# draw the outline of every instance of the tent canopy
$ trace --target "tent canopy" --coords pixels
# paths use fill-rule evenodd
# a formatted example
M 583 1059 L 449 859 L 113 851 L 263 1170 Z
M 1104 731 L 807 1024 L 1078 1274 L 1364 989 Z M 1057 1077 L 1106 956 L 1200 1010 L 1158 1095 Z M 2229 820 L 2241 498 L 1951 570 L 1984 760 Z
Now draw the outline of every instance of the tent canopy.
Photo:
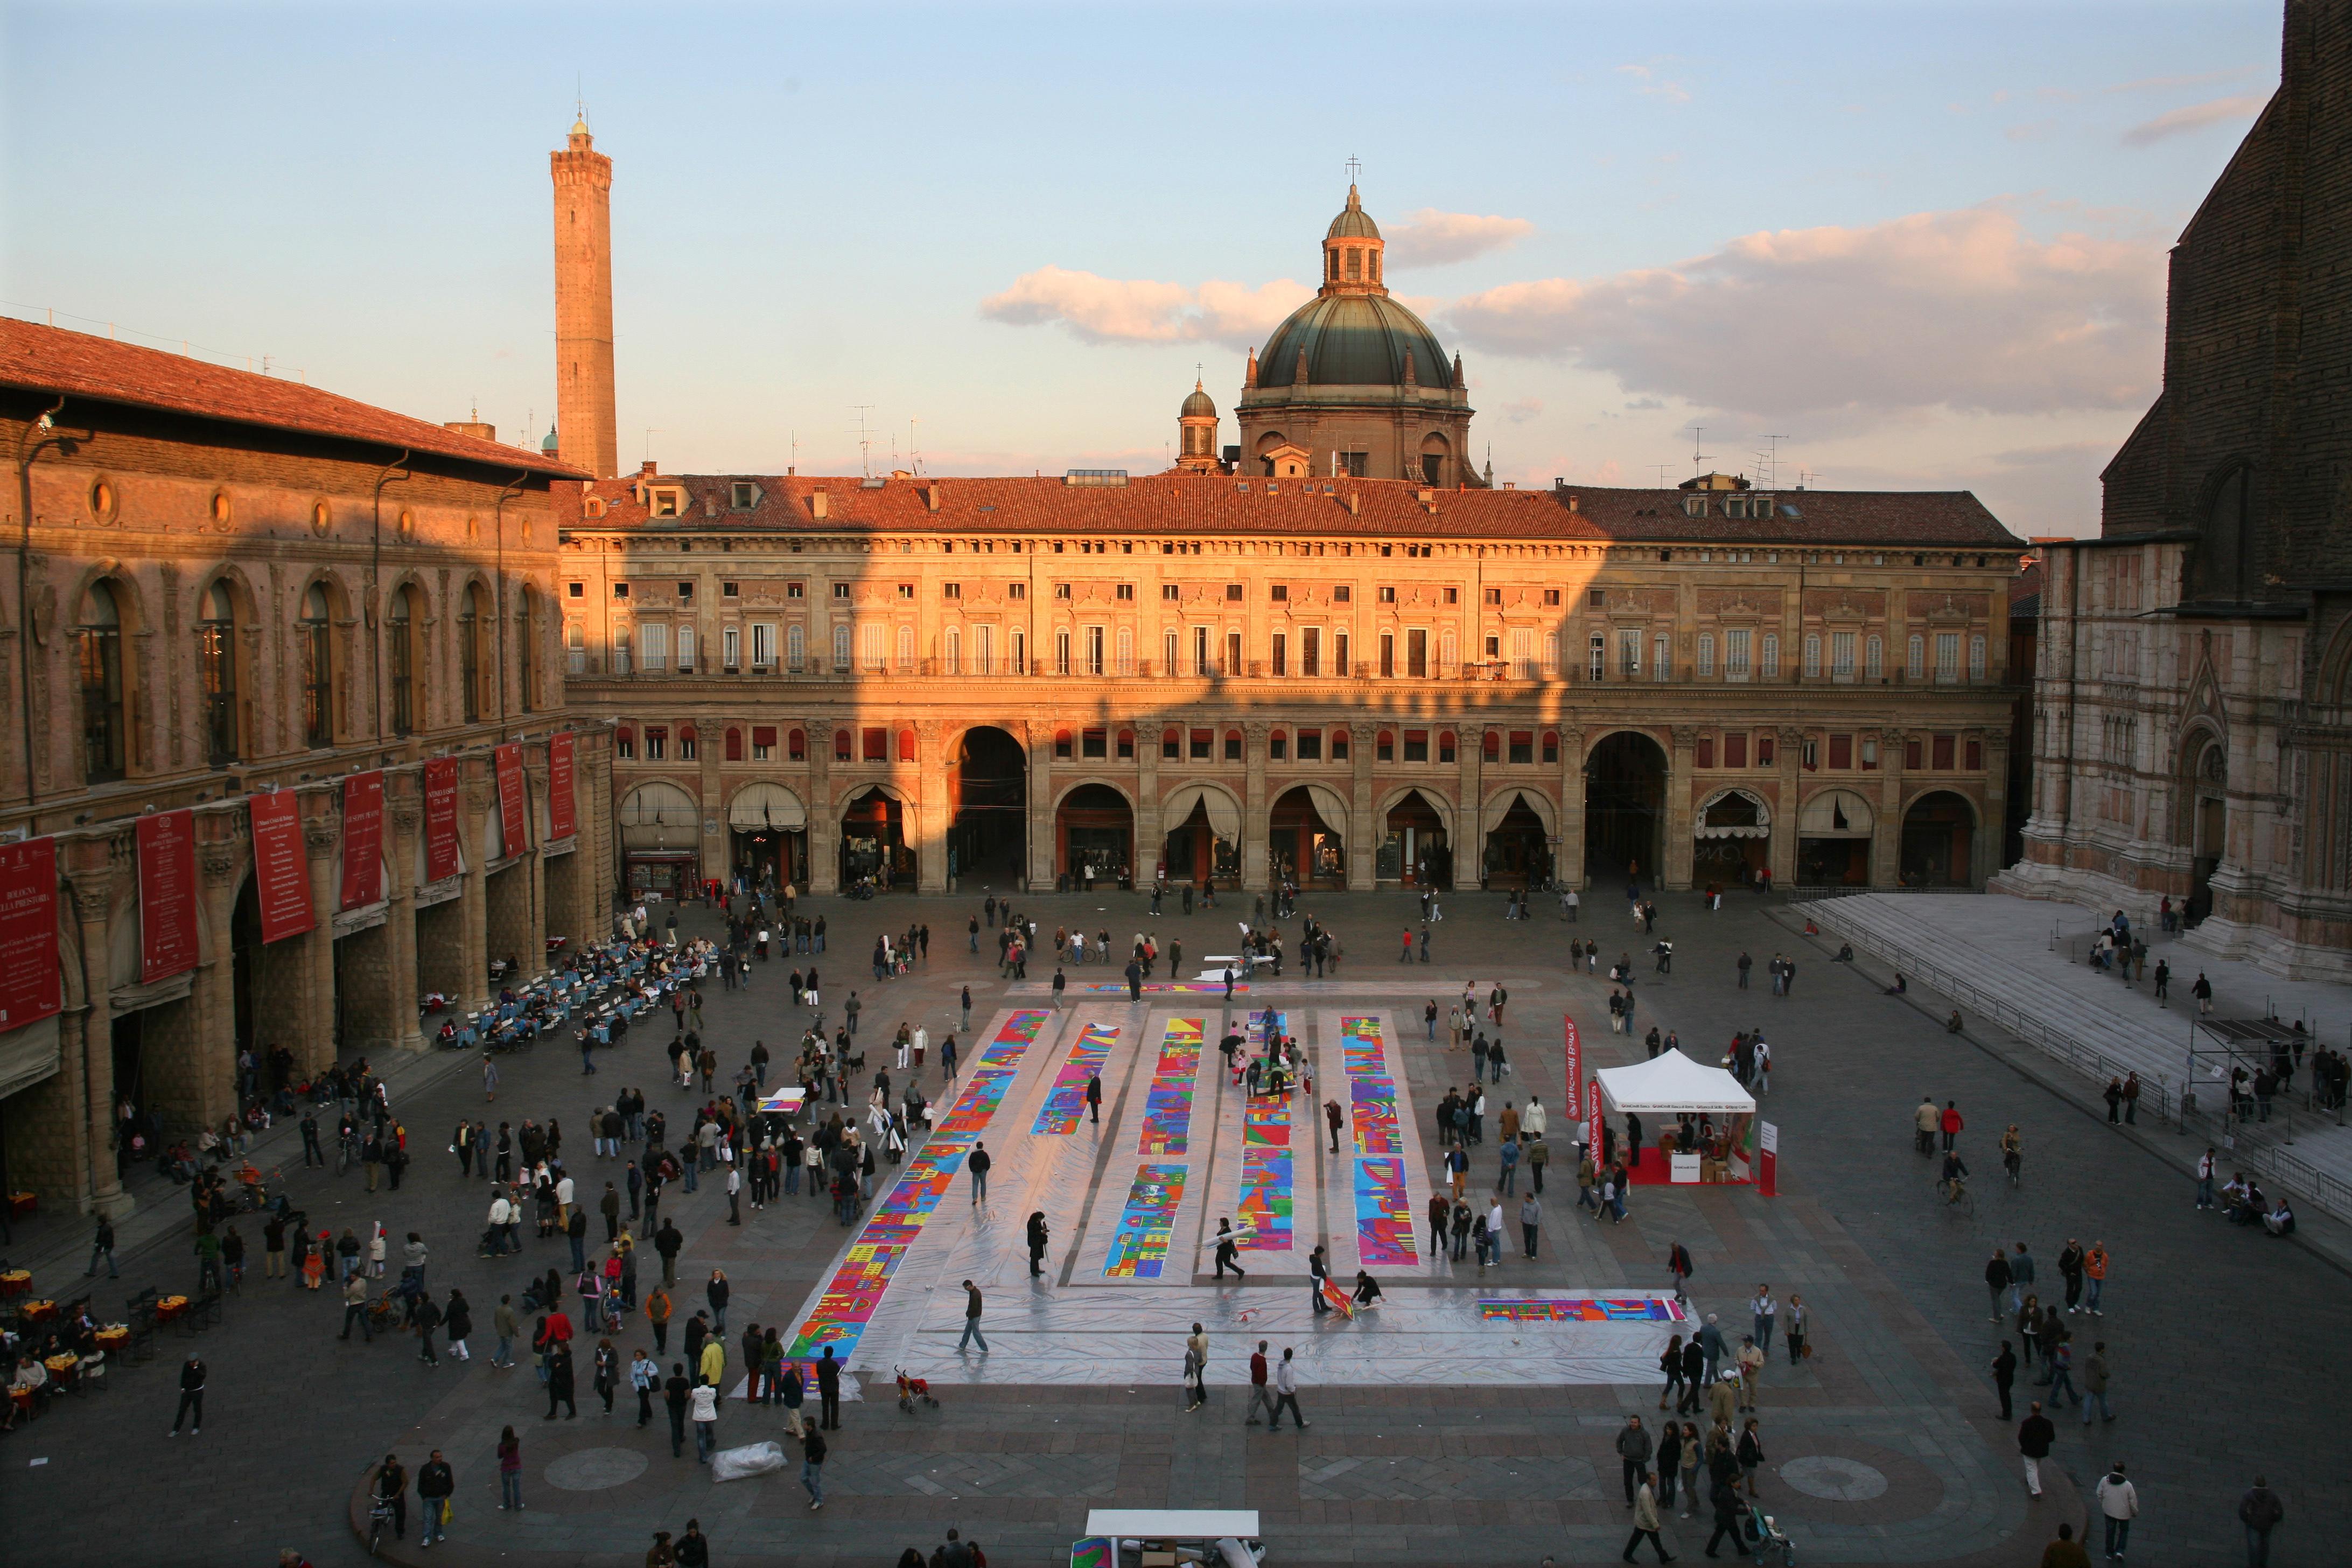
M 1719 1068 L 1704 1066 L 1679 1052 L 1670 1050 L 1647 1062 L 1596 1070 L 1607 1103 L 1618 1111 L 1647 1115 L 1688 1112 L 1753 1113 L 1757 1103 L 1730 1073 Z

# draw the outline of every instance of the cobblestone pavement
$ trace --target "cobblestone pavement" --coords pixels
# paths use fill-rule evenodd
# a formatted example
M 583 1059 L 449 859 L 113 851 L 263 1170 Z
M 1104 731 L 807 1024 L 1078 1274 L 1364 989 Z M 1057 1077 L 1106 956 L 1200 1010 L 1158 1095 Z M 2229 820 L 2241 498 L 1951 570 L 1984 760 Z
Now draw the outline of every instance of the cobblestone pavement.
M 1733 989 L 1731 958 L 1803 947 L 1760 903 L 1668 899 L 1661 931 L 1677 939 L 1676 973 L 1642 985 L 1643 1012 L 1695 1046 L 1763 1022 L 1779 1066 L 1766 1111 L 1782 1131 L 1782 1198 L 1726 1189 L 1642 1190 L 1624 1226 L 1573 1223 L 1554 1181 L 1542 1262 L 1503 1269 L 1511 1286 L 1656 1286 L 1665 1244 L 1681 1238 L 1697 1257 L 1695 1303 L 1737 1327 L 1757 1280 L 1806 1296 L 1820 1353 L 1800 1369 L 1776 1359 L 1764 1394 L 1765 1500 L 1815 1562 L 2030 1563 L 2108 1459 L 2125 1458 L 2142 1489 L 2134 1562 L 2224 1562 L 2235 1552 L 2234 1498 L 2265 1467 L 2290 1509 L 2276 1562 L 2293 1563 L 2331 1494 L 2315 1377 L 2282 1378 L 2273 1350 L 2340 1321 L 2341 1275 L 2301 1247 L 2238 1232 L 2192 1210 L 2177 1164 L 2108 1130 L 2074 1102 L 1807 947 L 1792 998 Z M 1003 1563 L 1052 1562 L 1094 1505 L 1256 1507 L 1278 1563 L 1612 1561 L 1626 1526 L 1612 1438 L 1628 1413 L 1657 1418 L 1650 1388 L 1304 1389 L 1310 1429 L 1272 1436 L 1240 1425 L 1243 1391 L 1218 1387 L 1204 1413 L 1185 1415 L 1173 1373 L 1108 1367 L 1099 1389 L 958 1388 L 942 1409 L 904 1417 L 887 1398 L 848 1406 L 817 1516 L 790 1472 L 719 1488 L 622 1402 L 607 1419 L 585 1391 L 579 1420 L 548 1423 L 531 1372 L 472 1365 L 424 1366 L 404 1342 L 341 1342 L 336 1302 L 250 1277 L 222 1329 L 162 1345 L 158 1360 L 0 1443 L 0 1509 L 38 1521 L 58 1557 L 169 1564 L 265 1563 L 293 1544 L 323 1566 L 362 1558 L 344 1521 L 367 1465 L 393 1447 L 413 1462 L 438 1445 L 458 1466 L 457 1521 L 445 1559 L 507 1564 L 639 1562 L 651 1532 L 699 1516 L 721 1563 L 880 1563 L 959 1523 Z M 434 1284 L 463 1288 L 485 1324 L 498 1296 L 562 1257 L 555 1242 L 496 1266 L 472 1256 L 487 1197 L 438 1147 L 458 1113 L 561 1118 L 581 1178 L 601 1182 L 581 1130 L 588 1110 L 632 1082 L 658 1105 L 684 1107 L 640 1035 L 589 1079 L 564 1048 L 509 1062 L 496 1107 L 486 1107 L 469 1062 L 446 1056 L 401 1065 L 396 1100 L 418 1156 L 402 1193 L 363 1194 L 359 1177 L 288 1171 L 315 1225 L 421 1229 L 435 1246 Z M 2118 1421 L 2089 1436 L 2064 1412 L 2053 1497 L 2029 1506 L 1982 1365 L 1992 1348 L 1979 1271 L 1994 1240 L 2029 1240 L 2048 1271 L 2068 1235 L 2104 1239 L 2116 1258 L 2103 1319 L 2077 1321 L 2112 1346 Z M 1554 920 L 1503 922 L 1496 898 L 1452 897 L 1427 969 L 1390 958 L 1410 902 L 1390 896 L 1312 900 L 1356 952 L 1329 989 L 1415 978 L 1444 1004 L 1469 980 L 1509 984 L 1516 1082 L 1559 1101 L 1559 1014 L 1574 1009 L 1601 1064 L 1640 1048 L 1604 1031 L 1606 984 L 1559 968 L 1571 929 Z M 904 900 L 834 905 L 827 1001 L 862 992 L 866 1030 L 886 1037 L 901 1016 L 950 1028 L 957 987 L 972 984 L 978 1025 L 1003 1002 L 993 964 L 963 951 L 963 901 Z M 724 1196 L 712 1184 L 665 1205 L 688 1236 L 681 1279 L 725 1267 L 736 1289 L 729 1323 L 788 1321 L 836 1259 L 845 1234 L 803 1196 L 726 1226 Z M 1981 1177 L 1973 1216 L 1941 1212 L 1907 1134 L 1921 1093 L 1960 1101 Z M 756 1034 L 775 1044 L 799 1032 L 774 960 L 744 995 L 709 997 L 709 1033 L 731 1069 Z M 1152 930 L 1207 952 L 1234 911 L 1148 920 L 1140 900 L 1113 895 L 1031 900 L 1034 919 Z M 191 1282 L 185 1224 L 163 1194 L 123 1258 L 126 1287 Z M 859 965 L 877 929 L 933 925 L 929 967 L 877 988 Z M 193 1348 L 212 1368 L 204 1436 L 167 1439 L 176 1360 Z M 490 1442 L 511 1421 L 525 1440 L 527 1513 L 496 1511 Z M 79 1279 L 61 1221 L 18 1241 L 48 1295 Z M 1431 1105 L 1468 1067 L 1404 1033 L 1415 1100 Z M 1991 1143 L 2012 1120 L 2029 1139 L 2024 1187 L 2002 1190 Z M 1584 929 L 1618 952 L 1643 945 L 1606 896 L 1591 900 Z M 735 1405 L 720 1424 L 727 1445 L 781 1435 L 779 1425 Z M 1669 1548 L 1686 1554 L 1706 1540 L 1696 1524 L 1670 1521 Z M 287 1164 L 284 1133 L 262 1153 Z

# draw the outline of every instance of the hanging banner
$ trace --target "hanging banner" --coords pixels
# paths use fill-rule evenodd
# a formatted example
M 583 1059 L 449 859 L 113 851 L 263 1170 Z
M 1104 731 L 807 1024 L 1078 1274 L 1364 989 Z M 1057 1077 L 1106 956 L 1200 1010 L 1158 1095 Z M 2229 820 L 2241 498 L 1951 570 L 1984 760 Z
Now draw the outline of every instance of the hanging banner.
M 1571 1110 L 1583 1100 L 1583 1068 L 1580 1031 L 1572 1017 L 1564 1016 L 1567 1098 L 1565 1103 Z
M 576 834 L 574 733 L 566 730 L 551 735 L 549 745 L 548 803 L 550 841 L 562 841 Z
M 142 936 L 142 983 L 151 984 L 195 968 L 199 962 L 196 879 L 193 810 L 184 808 L 174 812 L 144 815 L 137 819 L 136 840 Z
M 347 910 L 376 903 L 385 897 L 383 874 L 383 775 L 380 770 L 348 775 L 344 784 L 341 909 Z
M 1777 1125 L 1767 1122 L 1759 1122 L 1759 1167 L 1756 1174 L 1759 1193 L 1769 1197 L 1777 1195 L 1776 1181 L 1777 1172 Z
M 1596 1164 L 1600 1159 L 1600 1152 L 1607 1141 L 1604 1137 L 1604 1115 L 1602 1088 L 1597 1076 L 1590 1080 L 1587 1090 L 1589 1096 L 1587 1115 L 1590 1124 L 1590 1147 Z
M 315 925 L 299 799 L 291 789 L 250 795 L 248 804 L 255 858 L 255 886 L 264 944 L 309 932 Z
M 495 748 L 496 777 L 504 843 L 503 853 L 509 857 L 519 855 L 530 847 L 527 794 L 521 745 L 509 743 Z
M 19 1028 L 62 1011 L 62 984 L 58 963 L 58 902 L 55 839 L 45 837 L 0 847 L 0 1033 Z
M 424 779 L 425 880 L 436 882 L 459 871 L 458 790 L 462 764 L 455 758 L 434 758 L 425 763 Z

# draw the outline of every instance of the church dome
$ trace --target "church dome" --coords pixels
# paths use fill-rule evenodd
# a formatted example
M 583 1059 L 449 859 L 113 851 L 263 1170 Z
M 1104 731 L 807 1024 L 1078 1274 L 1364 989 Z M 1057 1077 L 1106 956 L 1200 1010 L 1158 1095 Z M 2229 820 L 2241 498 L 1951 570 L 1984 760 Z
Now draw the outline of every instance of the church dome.
M 1345 237 L 1377 239 L 1381 237 L 1377 225 L 1361 208 L 1357 188 L 1351 183 L 1345 208 L 1332 220 L 1327 233 L 1327 239 Z
M 1384 294 L 1328 294 L 1305 303 L 1276 331 L 1258 357 L 1257 386 L 1274 387 L 1301 384 L 1404 385 L 1409 355 L 1414 382 L 1423 386 L 1444 387 L 1451 384 L 1450 359 L 1427 325 L 1410 309 Z M 1302 350 L 1307 363 L 1303 379 L 1298 373 Z
M 1217 417 L 1218 410 L 1213 401 L 1205 392 L 1197 379 L 1195 389 L 1183 401 L 1180 410 L 1180 417 Z

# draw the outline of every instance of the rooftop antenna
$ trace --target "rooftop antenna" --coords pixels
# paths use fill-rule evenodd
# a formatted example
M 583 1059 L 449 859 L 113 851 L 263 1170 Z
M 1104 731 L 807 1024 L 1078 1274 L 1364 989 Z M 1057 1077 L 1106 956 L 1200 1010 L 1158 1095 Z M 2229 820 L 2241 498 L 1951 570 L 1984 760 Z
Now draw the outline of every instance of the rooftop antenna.
M 856 432 L 860 448 L 862 475 L 866 478 L 871 478 L 870 459 L 871 434 L 866 426 L 866 416 L 876 406 L 868 405 L 854 405 L 847 407 L 859 416 Z
M 790 453 L 788 462 L 790 468 L 796 473 L 798 443 L 796 430 L 789 430 Z
M 1673 465 L 1663 463 L 1649 465 L 1656 469 L 1658 474 L 1658 488 L 1662 489 L 1670 488 L 1667 477 L 1668 472 Z
M 1766 489 L 1777 489 L 1778 441 L 1792 437 L 1783 434 L 1768 434 L 1763 437 L 1769 444 L 1769 449 L 1767 457 Z
M 1694 477 L 1697 477 L 1704 471 L 1702 465 L 1710 459 L 1708 456 L 1700 452 L 1700 437 L 1704 427 L 1696 425 L 1691 427 L 1694 435 Z
M 658 427 L 646 427 L 645 459 L 651 462 L 650 443 L 650 438 L 652 435 L 657 432 Z

